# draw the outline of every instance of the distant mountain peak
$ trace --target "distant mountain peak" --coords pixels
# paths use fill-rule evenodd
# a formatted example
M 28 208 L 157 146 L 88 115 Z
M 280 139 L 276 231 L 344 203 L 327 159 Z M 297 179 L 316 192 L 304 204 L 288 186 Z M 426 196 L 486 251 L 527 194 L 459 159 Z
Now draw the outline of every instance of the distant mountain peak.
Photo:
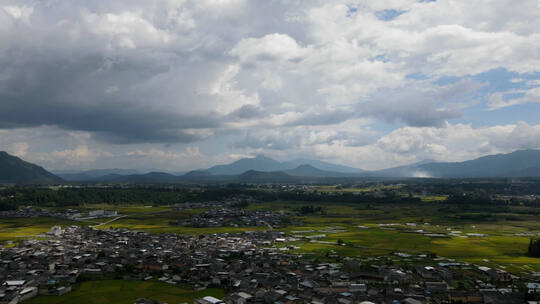
M 295 168 L 296 169 L 304 169 L 317 170 L 321 170 L 309 164 L 302 164 Z
M 295 169 L 301 165 L 308 165 L 315 169 L 327 171 L 331 171 L 341 173 L 359 173 L 364 172 L 363 170 L 316 160 L 300 159 L 290 161 L 280 162 L 262 154 L 259 154 L 254 157 L 240 159 L 232 163 L 214 166 L 208 169 L 208 171 L 215 175 L 238 175 L 250 170 L 265 172 L 279 171 L 283 171 Z

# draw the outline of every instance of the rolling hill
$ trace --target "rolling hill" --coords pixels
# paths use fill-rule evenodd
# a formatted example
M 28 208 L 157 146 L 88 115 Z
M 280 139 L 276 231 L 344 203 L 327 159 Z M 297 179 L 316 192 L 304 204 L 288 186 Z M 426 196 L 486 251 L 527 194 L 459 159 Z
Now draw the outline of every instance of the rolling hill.
M 430 163 L 418 166 L 418 169 L 431 177 L 457 178 L 462 177 L 472 178 L 477 177 L 529 177 L 540 176 L 535 168 L 540 167 L 540 150 L 520 150 L 505 154 L 490 155 L 467 161 L 462 162 Z
M 346 173 L 330 171 L 322 170 L 311 165 L 303 164 L 293 169 L 282 171 L 291 176 L 300 177 L 355 177 L 362 176 L 361 172 L 357 174 L 353 173 Z
M 101 169 L 82 171 L 53 171 L 53 173 L 67 181 L 85 181 L 100 180 L 108 176 L 113 175 L 117 175 L 121 176 L 138 174 L 139 172 L 137 170 L 129 169 L 119 169 L 115 168 L 113 169 Z
M 0 151 L 0 183 L 31 184 L 50 184 L 64 182 L 61 178 L 47 171 L 43 168 L 37 165 L 25 161 L 4 151 Z
M 295 180 L 294 178 L 287 174 L 281 171 L 269 172 L 265 172 L 253 170 L 249 170 L 237 176 L 237 180 L 244 182 L 291 182 Z

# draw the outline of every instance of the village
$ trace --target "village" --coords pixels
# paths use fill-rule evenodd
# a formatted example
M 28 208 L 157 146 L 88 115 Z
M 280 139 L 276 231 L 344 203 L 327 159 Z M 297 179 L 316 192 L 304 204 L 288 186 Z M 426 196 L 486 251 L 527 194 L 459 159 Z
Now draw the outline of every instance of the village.
M 81 221 L 103 218 L 115 217 L 119 216 L 118 212 L 114 210 L 91 210 L 87 212 L 83 212 L 77 209 L 69 208 L 61 211 L 55 212 L 42 208 L 38 208 L 30 206 L 27 206 L 22 208 L 18 208 L 14 210 L 0 211 L 0 218 L 20 218 L 22 217 L 27 218 L 48 217 Z
M 456 302 L 477 303 L 520 303 L 540 292 L 540 284 L 529 278 L 523 279 L 500 269 L 493 269 L 422 254 L 414 255 L 397 252 L 388 256 L 361 258 L 345 258 L 332 254 L 325 260 L 306 257 L 295 251 L 294 242 L 297 237 L 271 230 L 233 234 L 227 233 L 192 235 L 172 234 L 155 234 L 125 229 L 100 230 L 95 228 L 74 226 L 64 227 L 54 226 L 45 238 L 21 240 L 15 248 L 0 248 L 0 303 L 16 304 L 36 296 L 62 295 L 70 292 L 73 284 L 82 280 L 91 280 L 106 277 L 125 280 L 156 280 L 171 284 L 188 283 L 198 290 L 211 287 L 220 288 L 228 293 L 223 300 L 208 296 L 194 301 L 198 304 L 226 303 L 230 304 L 253 303 L 340 303 L 344 304 L 361 303 L 452 303 Z M 455 280 L 467 283 L 471 288 L 454 287 L 448 284 Z M 139 299 L 136 303 L 159 303 L 149 299 Z
M 284 226 L 291 223 L 290 214 L 286 213 L 282 211 L 278 212 L 269 210 L 259 211 L 247 210 L 239 208 L 223 207 L 217 207 L 204 212 L 200 215 L 194 216 L 186 220 L 180 221 L 176 224 L 191 227 L 222 227 L 226 226 L 241 227 L 254 227 L 267 226 L 271 229 Z

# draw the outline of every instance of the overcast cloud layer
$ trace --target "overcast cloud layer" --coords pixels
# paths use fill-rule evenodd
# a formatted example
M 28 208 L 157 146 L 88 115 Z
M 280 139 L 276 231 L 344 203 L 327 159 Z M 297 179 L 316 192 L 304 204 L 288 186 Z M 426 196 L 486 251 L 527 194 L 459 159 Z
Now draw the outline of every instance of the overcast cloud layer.
M 540 112 L 540 0 L 459 1 L 455 0 L 419 1 L 400 0 L 346 1 L 289 0 L 261 1 L 233 0 L 118 0 L 114 1 L 0 0 L 0 148 L 51 169 L 115 167 L 165 169 L 172 171 L 190 170 L 261 153 L 282 160 L 300 157 L 320 159 L 366 169 L 375 169 L 410 163 L 427 158 L 445 161 L 460 161 L 488 154 L 540 147 L 540 118 L 532 114 Z

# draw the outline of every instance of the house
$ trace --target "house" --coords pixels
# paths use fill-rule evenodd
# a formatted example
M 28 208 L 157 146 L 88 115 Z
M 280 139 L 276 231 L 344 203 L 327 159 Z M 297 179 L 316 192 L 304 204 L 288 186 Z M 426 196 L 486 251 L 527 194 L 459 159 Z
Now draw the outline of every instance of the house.
M 223 301 L 214 297 L 210 296 L 206 296 L 201 299 L 196 299 L 194 302 L 194 304 L 217 304 L 224 303 Z
M 507 272 L 502 270 L 496 269 L 490 269 L 486 271 L 486 272 L 491 279 L 495 281 L 504 282 L 508 282 L 512 280 L 512 279 L 511 275 Z
M 350 284 L 349 289 L 350 292 L 360 292 L 364 293 L 367 292 L 367 288 L 366 284 L 356 284 L 352 283 L 354 284 Z
M 429 291 L 433 293 L 443 293 L 447 291 L 447 283 L 445 282 L 425 282 L 425 288 Z
M 3 286 L 12 287 L 12 286 L 17 287 L 23 287 L 26 283 L 26 281 L 24 280 L 9 280 L 4 282 Z
M 20 297 L 19 300 L 21 302 L 32 298 L 38 295 L 38 288 L 36 287 L 28 287 L 26 288 L 25 288 L 19 292 Z
M 530 282 L 528 283 L 526 283 L 527 292 L 530 294 L 536 293 L 540 293 L 540 283 Z
M 450 291 L 448 295 L 448 300 L 452 302 L 459 303 L 459 302 L 464 303 L 484 303 L 484 300 L 482 295 L 477 292 L 461 291 Z
M 62 230 L 61 226 L 54 226 L 52 227 L 51 228 L 49 234 L 56 236 L 59 236 L 63 234 L 63 230 Z
M 100 217 L 104 216 L 105 212 L 104 210 L 93 210 L 89 212 L 89 216 L 92 217 Z
M 233 294 L 227 298 L 227 303 L 238 304 L 242 304 L 249 303 L 251 299 L 255 298 L 252 295 L 245 292 L 240 292 Z
M 422 304 L 423 302 L 412 298 L 410 297 L 409 297 L 405 299 L 401 302 L 404 304 Z

